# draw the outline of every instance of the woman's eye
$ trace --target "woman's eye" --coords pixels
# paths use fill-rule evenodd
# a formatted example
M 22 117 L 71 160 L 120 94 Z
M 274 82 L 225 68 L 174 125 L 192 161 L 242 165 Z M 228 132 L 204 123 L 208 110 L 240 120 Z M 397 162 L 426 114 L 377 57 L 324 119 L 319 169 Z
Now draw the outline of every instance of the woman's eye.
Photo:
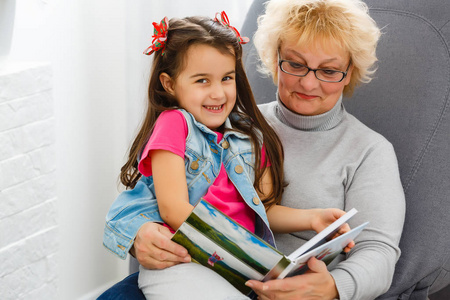
M 294 69 L 304 69 L 305 67 L 305 65 L 298 63 L 289 61 L 289 66 Z
M 341 75 L 343 74 L 339 71 L 328 69 L 320 69 L 319 73 L 324 77 L 329 79 L 333 79 L 333 80 L 337 77 L 343 76 Z
M 323 74 L 328 75 L 334 75 L 338 73 L 339 73 L 339 71 L 328 69 L 323 69 L 321 70 Z

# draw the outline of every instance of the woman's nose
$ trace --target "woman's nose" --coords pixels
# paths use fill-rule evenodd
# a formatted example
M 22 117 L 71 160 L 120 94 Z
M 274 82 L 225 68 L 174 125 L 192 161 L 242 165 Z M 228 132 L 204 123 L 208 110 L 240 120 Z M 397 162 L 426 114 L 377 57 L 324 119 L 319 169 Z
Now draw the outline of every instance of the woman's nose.
M 320 83 L 318 79 L 316 77 L 314 72 L 313 71 L 309 71 L 307 75 L 303 77 L 299 77 L 299 81 L 302 86 L 305 90 L 312 90 L 316 88 Z

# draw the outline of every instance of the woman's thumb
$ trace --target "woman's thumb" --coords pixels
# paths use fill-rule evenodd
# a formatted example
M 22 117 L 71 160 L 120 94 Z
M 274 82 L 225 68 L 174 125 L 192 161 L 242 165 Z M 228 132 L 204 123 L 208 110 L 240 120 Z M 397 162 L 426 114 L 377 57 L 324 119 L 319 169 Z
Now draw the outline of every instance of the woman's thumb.
M 313 257 L 309 259 L 307 263 L 309 270 L 309 271 L 317 273 L 326 272 L 328 272 L 326 265 L 324 262 L 319 260 L 314 257 Z

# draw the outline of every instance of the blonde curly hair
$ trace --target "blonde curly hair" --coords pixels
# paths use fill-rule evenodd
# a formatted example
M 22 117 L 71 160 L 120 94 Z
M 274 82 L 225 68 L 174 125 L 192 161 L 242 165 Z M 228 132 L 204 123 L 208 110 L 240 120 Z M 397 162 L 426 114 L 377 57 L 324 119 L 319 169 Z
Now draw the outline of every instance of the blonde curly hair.
M 326 49 L 331 45 L 338 46 L 348 52 L 353 66 L 350 82 L 344 89 L 344 94 L 348 96 L 352 94 L 355 87 L 361 83 L 366 83 L 370 81 L 375 71 L 376 53 L 376 47 L 381 33 L 374 20 L 369 16 L 367 4 L 359 0 L 272 0 L 266 3 L 266 12 L 258 18 L 258 28 L 254 36 L 254 43 L 262 63 L 261 71 L 271 75 L 276 85 L 278 73 L 278 51 L 283 42 L 297 40 L 299 45 L 306 46 L 314 46 L 317 42 Z

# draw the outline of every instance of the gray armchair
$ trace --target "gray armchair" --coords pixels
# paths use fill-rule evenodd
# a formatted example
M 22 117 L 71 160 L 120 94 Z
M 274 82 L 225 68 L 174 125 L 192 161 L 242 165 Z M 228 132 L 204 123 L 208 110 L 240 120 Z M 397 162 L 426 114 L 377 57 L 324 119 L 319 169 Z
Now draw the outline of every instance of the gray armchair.
M 450 288 L 444 289 L 450 282 L 450 178 L 450 3 L 446 0 L 365 0 L 370 8 L 370 13 L 382 30 L 383 34 L 380 40 L 378 51 L 379 62 L 376 77 L 371 83 L 357 88 L 353 98 L 344 100 L 345 108 L 364 123 L 390 140 L 394 146 L 398 157 L 402 182 L 406 196 L 406 220 L 400 244 L 402 254 L 397 264 L 392 286 L 380 299 L 427 299 L 428 294 L 433 299 L 450 299 Z M 248 76 L 257 101 L 261 103 L 272 101 L 277 90 L 270 79 L 262 77 L 256 70 L 257 54 L 253 45 L 245 45 L 245 62 Z M 245 36 L 252 37 L 256 27 L 256 17 L 264 11 L 263 3 L 267 0 L 254 0 L 241 32 Z

